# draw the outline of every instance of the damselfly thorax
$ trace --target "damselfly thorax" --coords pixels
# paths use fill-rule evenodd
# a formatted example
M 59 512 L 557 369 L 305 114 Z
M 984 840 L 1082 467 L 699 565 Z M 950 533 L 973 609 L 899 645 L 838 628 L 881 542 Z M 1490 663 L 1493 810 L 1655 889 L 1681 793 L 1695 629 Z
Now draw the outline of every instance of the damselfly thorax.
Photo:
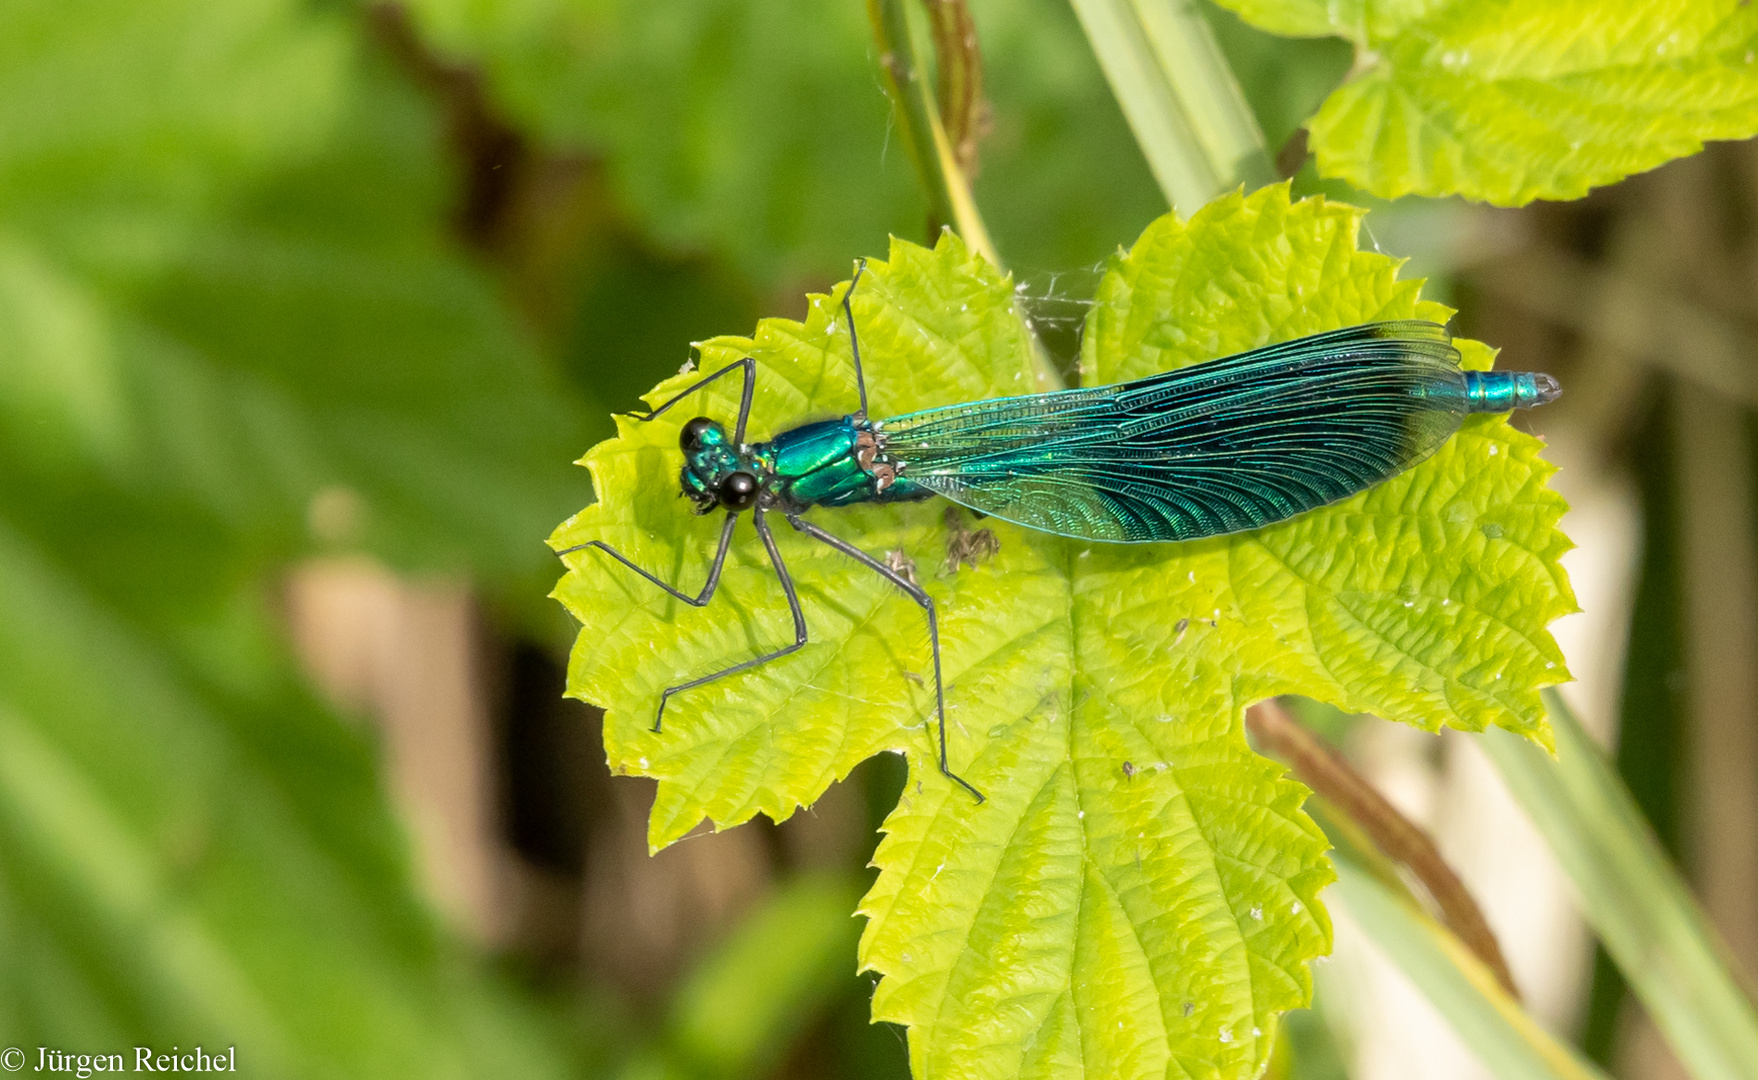
M 800 513 L 813 507 L 835 507 L 858 503 L 919 501 L 934 496 L 934 491 L 913 484 L 903 474 L 904 465 L 886 453 L 887 436 L 876 423 L 850 416 L 795 427 L 766 442 L 736 445 L 717 421 L 699 417 L 685 424 L 679 440 L 686 460 L 680 477 L 683 493 L 694 501 L 697 514 L 706 514 L 718 508 L 734 512 L 755 509 Z

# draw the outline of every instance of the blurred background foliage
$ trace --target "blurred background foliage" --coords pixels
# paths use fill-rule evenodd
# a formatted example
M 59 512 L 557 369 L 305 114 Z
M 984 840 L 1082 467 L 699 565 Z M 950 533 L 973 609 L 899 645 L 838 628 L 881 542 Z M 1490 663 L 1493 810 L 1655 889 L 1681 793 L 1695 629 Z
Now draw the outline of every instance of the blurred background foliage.
M 86 1051 L 233 1045 L 256 1076 L 904 1076 L 902 1032 L 866 1023 L 870 982 L 853 975 L 854 919 L 876 827 L 903 782 L 899 761 L 872 761 L 809 813 L 645 854 L 646 782 L 606 776 L 592 710 L 559 698 L 570 625 L 545 595 L 558 571 L 541 538 L 590 496 L 575 458 L 702 338 L 789 314 L 893 235 L 926 240 L 927 205 L 897 140 L 863 5 L 853 0 L 410 0 L 0 0 L 0 1044 Z M 1165 207 L 1069 7 L 1057 0 L 972 0 L 988 98 L 974 192 L 1051 345 L 1067 351 L 1099 263 Z M 1583 466 L 1635 485 L 1645 535 L 1619 764 L 1670 844 L 1686 843 L 1680 697 L 1689 646 L 1669 438 L 1668 381 L 1693 376 L 1634 338 L 1608 392 L 1590 396 Z M 1568 291 L 1676 181 L 1650 178 L 1574 207 L 1480 219 L 1456 205 L 1407 201 L 1375 211 L 1370 240 L 1450 278 L 1474 332 L 1564 376 L 1596 377 L 1592 333 L 1542 302 Z M 1297 128 L 1350 67 L 1347 44 L 1274 38 L 1204 8 L 1269 141 L 1300 190 L 1348 191 L 1313 179 Z M 1705 227 L 1740 273 L 1718 327 L 1751 319 L 1753 163 L 1731 152 L 1709 163 L 1719 220 Z M 1341 1077 L 1351 1050 L 1315 1012 L 1291 1018 L 1278 1076 Z M 1601 958 L 1589 1009 L 1563 1021 L 1608 1062 L 1629 1009 L 1615 973 Z M 1626 265 L 1661 265 L 1652 228 L 1619 248 Z

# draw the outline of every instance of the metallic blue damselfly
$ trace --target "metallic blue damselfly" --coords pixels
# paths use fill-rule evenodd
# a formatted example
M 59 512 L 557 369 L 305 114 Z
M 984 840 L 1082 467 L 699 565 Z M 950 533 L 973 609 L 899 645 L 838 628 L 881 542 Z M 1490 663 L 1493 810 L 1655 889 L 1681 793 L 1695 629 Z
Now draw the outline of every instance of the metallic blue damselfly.
M 933 658 L 939 770 L 981 802 L 983 795 L 949 767 L 937 613 L 932 598 L 910 576 L 800 516 L 813 507 L 917 501 L 940 495 L 986 515 L 1057 535 L 1116 543 L 1178 542 L 1259 528 L 1352 496 L 1417 464 L 1446 442 L 1470 413 L 1499 413 L 1546 404 L 1560 393 L 1555 379 L 1538 373 L 1465 371 L 1444 326 L 1413 320 L 1372 323 L 1321 333 L 1121 384 L 1003 398 L 946 406 L 882 420 L 871 420 L 850 299 L 865 265 L 843 293 L 860 408 L 847 416 L 793 427 L 764 442 L 745 442 L 757 367 L 750 356 L 713 372 L 637 420 L 650 421 L 709 384 L 736 371 L 743 375 L 741 403 L 732 433 L 710 418 L 691 419 L 682 429 L 681 488 L 699 514 L 727 512 L 706 584 L 692 596 L 665 582 L 600 540 L 561 550 L 559 555 L 597 547 L 684 603 L 705 607 L 716 592 L 738 516 L 748 509 L 791 609 L 794 642 L 663 691 L 652 730 L 658 732 L 670 696 L 784 657 L 807 644 L 808 628 L 794 585 L 764 515 L 778 512 L 795 529 L 847 555 L 908 594 L 925 612 Z

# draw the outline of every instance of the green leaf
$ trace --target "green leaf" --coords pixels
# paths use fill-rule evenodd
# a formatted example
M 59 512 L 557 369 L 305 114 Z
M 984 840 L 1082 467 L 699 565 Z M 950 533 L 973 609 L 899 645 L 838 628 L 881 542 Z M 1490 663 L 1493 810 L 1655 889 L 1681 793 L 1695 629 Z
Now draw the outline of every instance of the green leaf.
M 237 1047 L 238 1070 L 266 1077 L 561 1076 L 560 1048 L 534 1008 L 483 973 L 445 936 L 412 885 L 403 836 L 386 803 L 369 739 L 311 701 L 274 649 L 268 613 L 253 598 L 208 632 L 231 640 L 225 689 L 207 683 L 178 649 L 132 625 L 4 523 L 0 524 L 0 776 L 0 950 L 9 958 L 0 974 L 0 1041 L 99 1049 L 139 1045 Z
M 619 201 L 652 238 L 682 250 L 715 252 L 765 285 L 787 288 L 840 271 L 850 251 L 869 250 L 889 233 L 920 236 L 926 210 L 881 82 L 872 34 L 863 4 L 794 0 L 721 0 L 685 5 L 613 0 L 555 3 L 414 0 L 410 11 L 436 47 L 485 69 L 488 89 L 500 107 L 553 148 L 603 158 Z M 976 195 L 1000 249 L 1012 264 L 1057 271 L 1094 263 L 1165 207 L 1067 4 L 1061 0 L 978 0 L 974 4 L 992 129 L 982 143 Z
M 1522 205 L 1537 198 L 1566 199 L 1700 150 L 1704 140 L 1744 139 L 1758 132 L 1758 10 L 1737 0 L 1554 0 L 1540 4 L 1501 0 L 1331 4 L 1312 0 L 1217 0 L 1264 30 L 1295 36 L 1337 35 L 1358 44 L 1358 69 L 1308 123 L 1319 170 L 1388 199 L 1410 193 L 1432 196 L 1456 194 L 1499 205 Z
M 937 772 L 930 735 L 929 659 L 920 609 L 875 575 L 784 527 L 776 541 L 797 583 L 812 641 L 792 656 L 677 696 L 659 733 L 650 730 L 660 690 L 791 641 L 791 625 L 777 579 L 743 525 L 717 597 L 700 611 L 675 602 L 595 550 L 573 554 L 556 594 L 584 623 L 570 669 L 570 692 L 604 706 L 611 767 L 660 779 L 649 837 L 658 848 L 707 819 L 724 828 L 761 813 L 784 819 L 874 752 L 906 752 L 912 776 L 875 858 L 882 875 L 864 902 L 863 965 L 882 974 L 873 1015 L 909 1024 L 916 1075 L 1252 1075 L 1264 1064 L 1277 1015 L 1309 999 L 1306 961 L 1328 949 L 1329 928 L 1315 895 L 1331 879 L 1322 836 L 1299 808 L 1306 792 L 1244 742 L 1243 707 L 1268 695 L 1296 692 L 1432 727 L 1496 725 L 1547 740 L 1537 688 L 1567 677 L 1545 625 L 1574 606 L 1557 558 L 1566 547 L 1538 443 L 1497 418 L 1479 417 L 1429 462 L 1347 502 L 1251 534 L 1178 545 L 1111 546 L 1070 541 L 991 521 L 1000 554 L 977 568 L 936 576 L 949 536 L 940 505 L 858 508 L 813 516 L 869 552 L 909 555 L 940 609 L 952 766 L 989 796 L 980 807 Z M 1217 200 L 1185 224 L 1166 216 L 1108 268 L 1086 330 L 1087 381 L 1111 382 L 1367 319 L 1447 316 L 1397 277 L 1395 260 L 1354 250 L 1361 211 L 1316 199 L 1293 203 L 1283 185 Z M 946 235 L 932 252 L 894 240 L 888 263 L 873 262 L 853 299 L 875 416 L 1036 389 L 1029 345 L 1013 308 L 1011 283 Z M 620 419 L 620 435 L 585 456 L 601 499 L 555 532 L 557 548 L 603 539 L 664 578 L 693 589 L 703 580 L 720 524 L 690 517 L 676 493 L 678 428 L 692 415 L 733 416 L 737 389 L 728 379 L 650 424 Z M 803 419 L 847 412 L 855 399 L 846 330 L 830 297 L 816 296 L 805 323 L 765 319 L 753 339 L 719 338 L 700 347 L 707 372 L 749 354 L 759 361 L 752 435 L 760 439 Z M 650 395 L 658 403 L 697 376 L 678 376 Z M 1473 364 L 1487 365 L 1489 350 L 1465 342 Z
M 444 230 L 452 196 L 435 109 L 362 47 L 344 12 L 313 12 L 289 0 L 87 1 L 70 5 L 8 5 L 0 17 L 0 267 L 0 487 L 10 505 L 37 500 L 32 527 L 77 550 L 90 542 L 91 521 L 118 488 L 143 501 L 198 512 L 245 545 L 291 551 L 308 544 L 308 511 L 321 493 L 341 507 L 342 526 L 322 539 L 371 548 L 405 565 L 539 573 L 546 555 L 528 538 L 567 507 L 572 479 L 556 462 L 588 431 L 584 410 L 558 384 L 484 274 L 455 251 Z M 49 94 L 51 86 L 92 87 L 92 92 Z
M 357 17 L 344 6 L 277 0 L 61 0 L 0 4 L 0 956 L 0 1046 L 238 1048 L 239 1072 L 263 1076 L 554 1076 L 565 1072 L 564 1051 L 533 1002 L 499 981 L 439 926 L 416 884 L 367 732 L 321 707 L 302 686 L 271 603 L 282 558 L 304 545 L 313 494 L 345 486 L 361 504 L 359 542 L 399 560 L 503 572 L 546 559 L 530 532 L 556 515 L 567 470 L 552 459 L 586 427 L 544 374 L 488 280 L 446 242 L 447 181 L 434 109 L 364 49 Z
M 851 977 L 847 963 L 858 935 L 849 910 L 857 895 L 851 881 L 810 873 L 789 882 L 748 916 L 691 971 L 674 996 L 668 1034 L 662 1050 L 672 1076 L 738 1078 L 768 1075 L 777 1056 L 813 1018 L 814 1006 L 830 996 L 836 984 Z M 637 1059 L 624 1076 L 638 1076 L 662 1066 L 659 1062 Z

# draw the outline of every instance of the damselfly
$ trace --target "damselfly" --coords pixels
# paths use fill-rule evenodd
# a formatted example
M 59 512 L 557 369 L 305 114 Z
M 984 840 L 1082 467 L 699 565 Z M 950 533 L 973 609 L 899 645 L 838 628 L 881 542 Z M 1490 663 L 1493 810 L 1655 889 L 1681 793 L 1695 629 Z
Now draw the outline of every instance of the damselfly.
M 693 596 L 660 579 L 601 540 L 561 550 L 559 555 L 597 547 L 684 603 L 705 607 L 715 594 L 739 514 L 748 510 L 790 607 L 794 642 L 662 691 L 652 730 L 658 732 L 672 695 L 757 667 L 798 650 L 808 642 L 808 628 L 794 585 L 765 517 L 777 512 L 795 529 L 849 556 L 910 596 L 925 612 L 933 661 L 939 770 L 981 802 L 983 795 L 949 767 L 937 613 L 933 599 L 912 577 L 800 516 L 810 508 L 917 501 L 939 495 L 998 519 L 1066 537 L 1118 543 L 1175 542 L 1256 529 L 1349 497 L 1428 458 L 1457 430 L 1465 416 L 1539 406 L 1558 396 L 1558 383 L 1543 373 L 1464 371 L 1445 327 L 1425 321 L 1378 322 L 1326 332 L 1120 384 L 963 403 L 881 420 L 871 420 L 850 299 L 865 265 L 844 292 L 859 408 L 848 416 L 796 426 L 764 442 L 745 442 L 757 372 L 750 356 L 704 377 L 638 420 L 651 421 L 704 387 L 736 371 L 743 376 L 741 403 L 732 432 L 713 419 L 697 417 L 681 429 L 681 488 L 699 514 L 727 512 L 706 582 Z

